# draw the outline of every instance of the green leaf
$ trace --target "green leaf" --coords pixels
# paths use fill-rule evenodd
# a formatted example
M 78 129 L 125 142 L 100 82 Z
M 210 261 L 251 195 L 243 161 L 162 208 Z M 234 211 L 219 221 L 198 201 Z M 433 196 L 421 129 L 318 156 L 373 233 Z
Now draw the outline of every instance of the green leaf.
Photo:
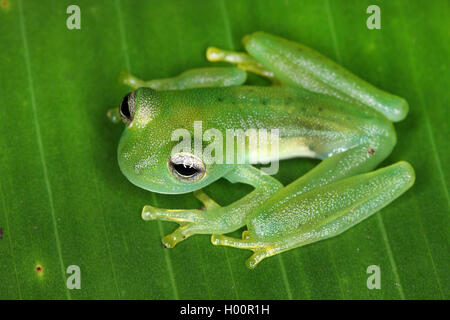
M 172 1 L 76 0 L 81 10 L 81 30 L 68 30 L 66 9 L 73 1 L 2 0 L 0 4 L 0 229 L 0 299 L 118 299 L 235 299 L 449 299 L 449 292 L 449 135 L 449 2 L 444 0 L 426 4 L 418 1 L 375 1 L 381 8 L 381 30 L 368 30 L 366 9 L 374 1 L 296 1 L 292 0 L 254 1 L 220 0 Z M 208 45 L 242 51 L 241 37 L 258 29 L 304 43 L 327 55 L 367 81 L 409 100 L 410 113 L 406 120 L 397 124 L 398 145 L 383 165 L 406 159 L 415 167 L 417 179 L 413 188 L 379 213 L 338 237 L 284 253 L 264 261 L 252 272 L 243 263 L 251 252 L 212 246 L 208 235 L 194 236 L 173 249 L 161 249 L 160 237 L 176 228 L 174 224 L 142 221 L 140 213 L 145 204 L 171 208 L 193 208 L 201 206 L 191 194 L 174 196 L 153 194 L 135 187 L 121 173 L 116 162 L 116 147 L 123 127 L 111 124 L 106 117 L 107 108 L 117 105 L 127 90 L 116 82 L 120 71 L 127 70 L 145 79 L 172 76 L 190 68 L 210 65 L 203 56 Z M 222 205 L 230 203 L 249 191 L 249 187 L 220 181 L 205 190 Z M 312 160 L 295 159 L 282 162 L 278 178 L 284 183 L 291 182 L 318 163 Z M 66 268 L 77 264 L 81 269 L 81 290 L 68 290 Z M 366 285 L 370 264 L 381 267 L 381 290 L 369 290 Z

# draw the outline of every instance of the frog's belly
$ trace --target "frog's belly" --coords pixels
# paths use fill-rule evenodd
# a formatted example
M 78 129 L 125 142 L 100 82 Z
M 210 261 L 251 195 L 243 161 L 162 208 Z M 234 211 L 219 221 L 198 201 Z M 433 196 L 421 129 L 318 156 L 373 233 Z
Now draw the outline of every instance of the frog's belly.
M 317 153 L 311 150 L 307 141 L 304 137 L 279 138 L 278 140 L 273 138 L 266 143 L 263 142 L 261 147 L 261 140 L 256 149 L 250 151 L 249 158 L 251 163 L 267 163 L 280 160 L 299 157 L 306 158 L 322 158 Z

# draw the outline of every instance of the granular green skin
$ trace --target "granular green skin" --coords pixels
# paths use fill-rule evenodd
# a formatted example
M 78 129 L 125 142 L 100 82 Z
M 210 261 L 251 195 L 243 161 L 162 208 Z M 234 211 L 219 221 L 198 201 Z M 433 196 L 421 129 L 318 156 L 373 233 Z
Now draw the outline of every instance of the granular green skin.
M 153 192 L 172 194 L 192 192 L 205 205 L 205 210 L 175 210 L 145 206 L 142 215 L 145 220 L 164 220 L 180 223 L 180 228 L 162 239 L 164 247 L 173 247 L 193 234 L 212 234 L 212 244 L 248 249 L 254 252 L 245 264 L 252 269 L 264 258 L 301 246 L 337 235 L 370 216 L 397 198 L 413 185 L 415 177 L 413 168 L 404 161 L 370 172 L 390 154 L 396 143 L 396 134 L 391 121 L 403 120 L 409 110 L 404 99 L 382 91 L 357 77 L 324 56 L 302 45 L 264 33 L 256 33 L 243 38 L 247 53 L 237 53 L 214 48 L 208 48 L 207 57 L 212 61 L 225 61 L 237 64 L 238 68 L 210 68 L 190 70 L 174 78 L 143 81 L 125 73 L 120 76 L 122 82 L 138 89 L 124 99 L 120 108 L 126 127 L 119 144 L 118 159 L 121 170 L 130 181 L 140 187 Z M 227 163 L 225 156 L 227 150 L 212 163 L 205 161 L 200 154 L 172 152 L 180 140 L 173 139 L 173 133 L 182 128 L 194 138 L 194 123 L 200 123 L 204 132 L 211 128 L 225 137 L 229 130 L 248 130 L 252 129 L 279 130 L 279 158 L 310 157 L 324 160 L 308 173 L 286 186 L 249 164 Z M 200 190 L 220 178 L 253 186 L 254 190 L 239 200 L 227 206 L 221 206 Z M 266 76 L 274 81 L 274 85 L 269 87 L 241 86 L 246 78 L 245 70 Z M 223 235 L 247 225 L 241 240 Z M 248 160 L 255 154 L 246 148 L 244 158 Z M 178 160 L 190 161 L 188 168 Z M 203 140 L 201 147 L 208 146 Z

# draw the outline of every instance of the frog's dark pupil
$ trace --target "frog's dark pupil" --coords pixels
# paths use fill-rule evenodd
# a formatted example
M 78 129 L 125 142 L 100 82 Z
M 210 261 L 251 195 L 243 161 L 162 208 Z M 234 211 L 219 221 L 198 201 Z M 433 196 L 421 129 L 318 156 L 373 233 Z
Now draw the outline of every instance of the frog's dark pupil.
M 122 115 L 128 119 L 130 119 L 131 115 L 130 113 L 128 101 L 131 94 L 129 92 L 123 99 L 120 108 L 120 112 L 121 110 Z
M 174 169 L 181 175 L 187 177 L 188 177 L 192 176 L 198 172 L 199 171 L 195 168 L 194 167 L 182 164 L 173 164 Z

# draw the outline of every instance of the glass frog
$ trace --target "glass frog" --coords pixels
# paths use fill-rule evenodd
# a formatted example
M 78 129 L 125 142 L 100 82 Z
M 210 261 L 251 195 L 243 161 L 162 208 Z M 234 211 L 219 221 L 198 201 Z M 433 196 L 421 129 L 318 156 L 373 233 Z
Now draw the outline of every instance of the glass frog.
M 408 112 L 408 104 L 404 99 L 381 90 L 359 78 L 321 54 L 303 45 L 264 32 L 256 32 L 243 38 L 245 52 L 233 52 L 211 47 L 207 50 L 207 60 L 228 62 L 236 65 L 232 67 L 193 69 L 174 78 L 143 81 L 126 72 L 121 75 L 120 81 L 136 90 L 125 96 L 117 110 L 126 126 L 118 146 L 118 160 L 121 171 L 132 183 L 151 192 L 177 194 L 192 192 L 204 205 L 204 209 L 168 209 L 145 206 L 142 212 L 142 219 L 178 222 L 179 228 L 162 239 L 163 246 L 169 248 L 195 234 L 210 234 L 212 244 L 251 250 L 253 253 L 245 264 L 252 269 L 263 259 L 285 251 L 338 235 L 367 218 L 393 201 L 413 185 L 416 176 L 411 165 L 403 161 L 373 171 L 391 152 L 396 143 L 396 134 L 392 123 L 402 120 Z M 203 130 L 213 128 L 224 134 L 227 130 L 278 129 L 278 159 L 309 157 L 322 160 L 315 168 L 286 186 L 249 163 L 231 163 L 224 161 L 206 162 L 201 154 L 189 152 L 172 152 L 177 142 L 172 139 L 173 132 L 180 128 L 193 132 L 193 121 L 201 121 Z M 236 183 L 250 184 L 254 190 L 228 206 L 221 206 L 200 189 L 221 178 Z M 272 86 L 243 86 L 248 71 L 273 80 Z M 241 239 L 224 235 L 246 226 Z M 253 151 L 244 149 L 245 160 L 251 157 Z

